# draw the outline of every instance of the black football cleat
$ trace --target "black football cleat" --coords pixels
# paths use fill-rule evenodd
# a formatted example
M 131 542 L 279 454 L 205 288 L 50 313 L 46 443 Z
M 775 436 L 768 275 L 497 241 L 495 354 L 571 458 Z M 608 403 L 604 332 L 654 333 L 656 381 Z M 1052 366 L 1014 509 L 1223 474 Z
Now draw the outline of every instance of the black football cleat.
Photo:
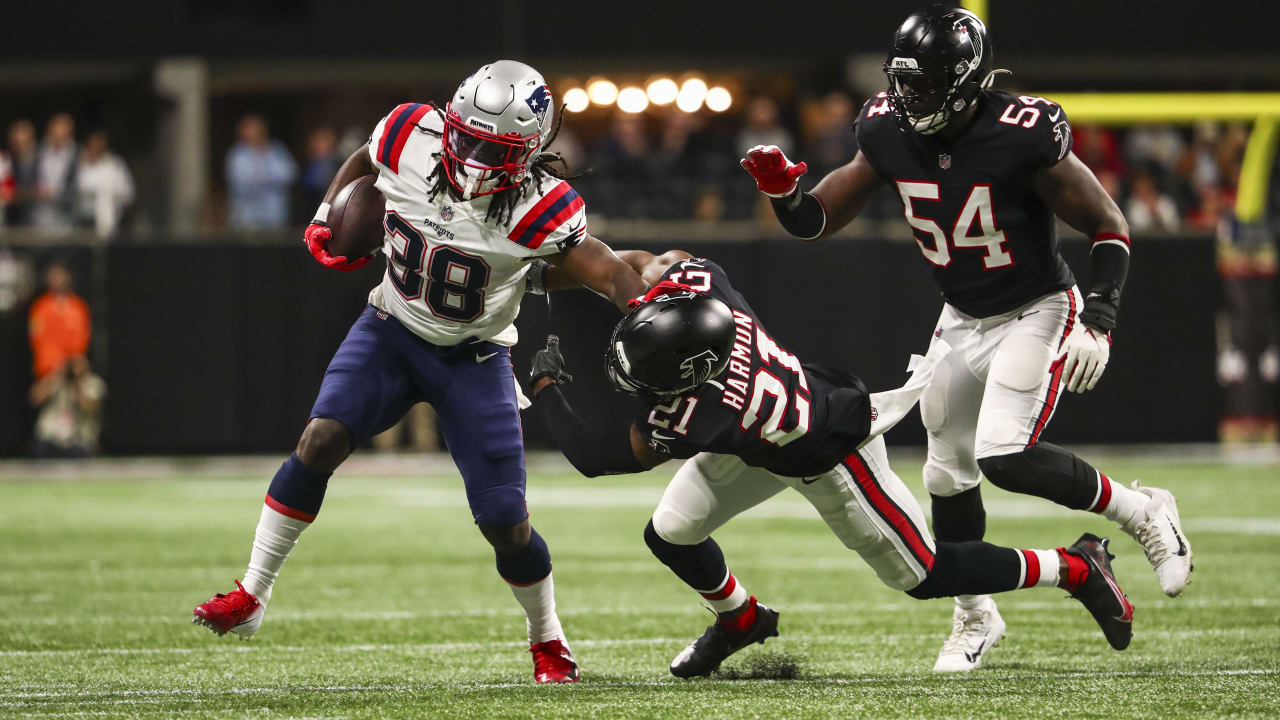
M 778 625 L 779 613 L 757 602 L 756 607 L 757 616 L 752 626 L 741 632 L 732 632 L 724 628 L 719 621 L 714 622 L 703 634 L 674 658 L 670 666 L 671 674 L 680 678 L 706 676 L 716 670 L 727 657 L 753 643 L 764 643 L 767 638 L 778 636 Z M 753 596 L 750 601 L 756 602 Z
M 1132 624 L 1134 608 L 1119 586 L 1113 574 L 1110 562 L 1115 557 L 1108 552 L 1109 539 L 1086 533 L 1064 551 L 1083 559 L 1089 567 L 1089 573 L 1086 579 L 1071 595 L 1087 608 L 1101 628 L 1110 645 L 1117 650 L 1123 650 L 1128 647 L 1132 638 Z

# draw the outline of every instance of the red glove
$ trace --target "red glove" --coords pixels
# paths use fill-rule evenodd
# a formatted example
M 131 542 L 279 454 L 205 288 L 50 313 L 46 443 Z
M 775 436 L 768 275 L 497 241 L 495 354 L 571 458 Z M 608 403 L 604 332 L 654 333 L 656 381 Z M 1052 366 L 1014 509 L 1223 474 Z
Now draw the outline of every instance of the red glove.
M 798 178 L 806 173 L 808 168 L 805 162 L 793 163 L 787 158 L 781 149 L 774 145 L 762 146 L 758 145 L 749 150 L 747 156 L 740 161 L 740 165 L 755 178 L 759 190 L 770 197 L 779 198 L 786 197 L 796 190 Z
M 332 238 L 332 232 L 330 227 L 323 223 L 313 222 L 304 230 L 304 241 L 314 258 L 324 266 L 346 272 L 356 270 L 372 261 L 377 253 L 350 260 L 343 256 L 331 256 L 327 249 L 327 244 Z
M 649 302 L 661 296 L 674 293 L 689 292 L 696 292 L 692 287 L 686 284 L 667 280 L 663 280 L 656 285 L 649 289 L 645 295 L 636 297 L 628 301 L 628 308 L 633 309 L 644 303 Z

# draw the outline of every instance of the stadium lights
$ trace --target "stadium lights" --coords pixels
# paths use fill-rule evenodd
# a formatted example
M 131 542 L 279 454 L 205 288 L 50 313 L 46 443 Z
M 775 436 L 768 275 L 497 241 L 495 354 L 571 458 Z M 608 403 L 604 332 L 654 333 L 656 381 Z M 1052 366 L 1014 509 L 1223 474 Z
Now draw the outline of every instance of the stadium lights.
M 648 85 L 646 89 L 648 100 L 653 104 L 659 106 L 665 106 L 675 101 L 678 91 L 678 87 L 672 79 L 664 77 L 652 80 Z
M 633 86 L 629 86 L 622 89 L 618 94 L 616 99 L 618 108 L 624 112 L 633 114 L 642 112 L 647 108 L 649 101 L 644 90 L 638 87 Z
M 580 88 L 571 88 L 564 93 L 562 100 L 566 106 L 567 110 L 575 113 L 584 111 L 590 105 L 590 99 L 588 93 L 584 90 Z
M 614 83 L 606 79 L 598 78 L 589 82 L 586 90 L 591 102 L 600 105 L 609 105 L 614 103 L 617 97 L 618 89 Z
M 684 81 L 680 88 L 676 98 L 676 105 L 682 111 L 689 113 L 696 112 L 702 105 L 707 93 L 707 84 L 699 78 L 694 77 Z
M 728 109 L 732 104 L 732 97 L 729 91 L 723 87 L 717 86 L 709 89 L 706 94 L 705 100 L 707 108 L 714 112 L 722 112 Z

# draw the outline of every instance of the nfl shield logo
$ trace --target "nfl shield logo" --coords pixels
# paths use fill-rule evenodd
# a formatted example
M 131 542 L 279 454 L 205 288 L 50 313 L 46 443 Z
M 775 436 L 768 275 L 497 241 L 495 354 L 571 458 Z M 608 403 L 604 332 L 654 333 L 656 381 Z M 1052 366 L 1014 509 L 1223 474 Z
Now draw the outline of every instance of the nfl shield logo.
M 441 219 L 447 222 L 452 220 L 454 216 L 454 212 L 451 206 L 444 206 L 441 210 L 440 215 Z
M 941 153 L 938 157 L 939 166 L 945 170 L 950 168 L 952 164 L 952 159 L 950 155 L 946 153 Z

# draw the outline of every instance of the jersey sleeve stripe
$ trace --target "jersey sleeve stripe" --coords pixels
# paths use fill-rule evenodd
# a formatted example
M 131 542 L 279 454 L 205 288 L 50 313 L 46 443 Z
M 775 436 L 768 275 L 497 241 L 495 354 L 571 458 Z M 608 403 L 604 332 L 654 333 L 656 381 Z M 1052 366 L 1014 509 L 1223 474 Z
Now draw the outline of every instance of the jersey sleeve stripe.
M 507 238 L 518 242 L 517 238 L 524 235 L 544 210 L 559 199 L 566 192 L 571 188 L 567 182 L 562 181 L 548 193 L 539 200 L 521 219 L 509 234 Z
M 398 172 L 398 161 L 405 145 L 413 130 L 422 117 L 432 110 L 432 106 L 418 103 L 400 105 L 389 117 L 392 117 L 390 127 L 385 130 L 380 140 L 378 156 L 380 162 L 393 172 Z
M 585 204 L 581 197 L 567 183 L 563 183 L 544 198 L 528 213 L 508 236 L 510 240 L 530 249 L 537 249 L 550 234 L 581 210 Z

